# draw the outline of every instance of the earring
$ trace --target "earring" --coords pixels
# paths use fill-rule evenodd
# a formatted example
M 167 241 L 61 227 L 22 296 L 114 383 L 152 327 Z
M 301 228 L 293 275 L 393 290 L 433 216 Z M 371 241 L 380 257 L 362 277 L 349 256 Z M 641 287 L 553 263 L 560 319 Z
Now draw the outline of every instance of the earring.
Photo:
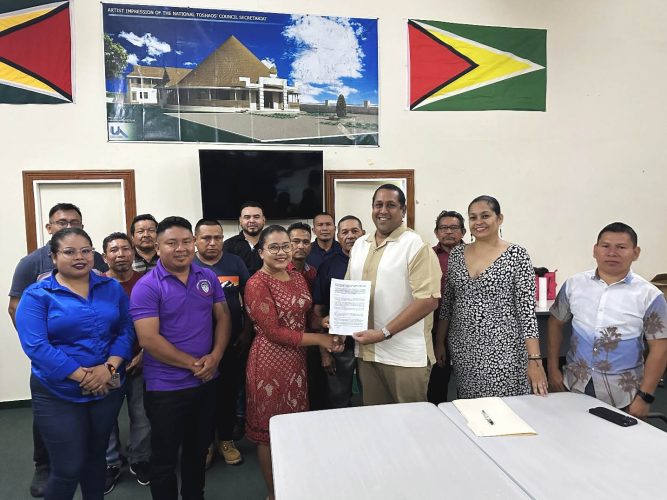
M 500 227 L 499 230 L 500 237 L 502 238 L 502 227 Z

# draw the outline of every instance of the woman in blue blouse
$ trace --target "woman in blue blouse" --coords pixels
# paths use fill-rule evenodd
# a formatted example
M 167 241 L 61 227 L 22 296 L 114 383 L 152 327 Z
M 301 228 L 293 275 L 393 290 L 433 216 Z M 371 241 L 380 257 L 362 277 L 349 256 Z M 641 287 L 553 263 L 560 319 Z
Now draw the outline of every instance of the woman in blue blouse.
M 31 360 L 32 370 L 30 382 L 34 417 L 42 435 L 51 461 L 51 470 L 45 493 L 46 500 L 71 500 L 79 483 L 85 500 L 102 500 L 105 478 L 105 450 L 112 427 L 118 415 L 123 398 L 121 374 L 124 360 L 130 359 L 135 336 L 128 310 L 128 298 L 118 281 L 92 273 L 94 254 L 90 237 L 81 228 L 65 228 L 53 235 L 50 244 L 55 269 L 50 276 L 26 289 L 19 304 L 16 315 L 17 328 L 23 349 Z

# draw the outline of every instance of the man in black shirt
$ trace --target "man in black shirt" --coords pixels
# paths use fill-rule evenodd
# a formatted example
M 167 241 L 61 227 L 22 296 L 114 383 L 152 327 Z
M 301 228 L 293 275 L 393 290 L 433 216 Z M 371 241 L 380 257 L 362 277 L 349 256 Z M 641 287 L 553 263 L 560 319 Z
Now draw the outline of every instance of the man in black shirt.
M 262 267 L 262 261 L 255 247 L 266 221 L 264 215 L 262 206 L 255 202 L 250 201 L 245 203 L 241 206 L 241 213 L 239 219 L 239 223 L 242 229 L 240 233 L 224 241 L 223 251 L 239 256 L 244 262 L 251 276 Z
M 365 234 L 360 220 L 351 214 L 342 218 L 338 224 L 337 239 L 341 246 L 341 252 L 335 252 L 325 259 L 318 270 L 312 291 L 314 306 L 314 316 L 321 318 L 329 314 L 331 279 L 344 279 L 349 261 L 349 253 L 356 240 Z M 346 339 L 344 352 L 338 353 L 330 353 L 324 349 L 320 349 L 321 362 L 322 368 L 327 375 L 326 381 L 325 405 L 327 409 L 348 407 L 352 396 L 353 377 L 356 364 L 354 349 L 354 339 L 349 335 Z

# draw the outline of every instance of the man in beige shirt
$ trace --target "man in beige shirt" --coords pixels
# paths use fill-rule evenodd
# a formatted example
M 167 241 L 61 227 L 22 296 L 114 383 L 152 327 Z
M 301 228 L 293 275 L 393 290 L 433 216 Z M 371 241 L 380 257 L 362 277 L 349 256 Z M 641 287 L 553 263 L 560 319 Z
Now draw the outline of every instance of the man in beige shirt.
M 370 329 L 354 334 L 359 362 L 359 373 L 363 388 L 364 405 L 425 401 L 429 372 L 434 359 L 431 334 L 432 312 L 437 308 L 440 291 L 441 270 L 436 256 L 429 246 L 413 231 L 402 226 L 406 210 L 406 199 L 402 190 L 395 185 L 385 184 L 378 188 L 373 197 L 372 216 L 376 229 L 374 233 L 357 240 L 351 251 L 347 279 L 372 281 L 369 321 Z

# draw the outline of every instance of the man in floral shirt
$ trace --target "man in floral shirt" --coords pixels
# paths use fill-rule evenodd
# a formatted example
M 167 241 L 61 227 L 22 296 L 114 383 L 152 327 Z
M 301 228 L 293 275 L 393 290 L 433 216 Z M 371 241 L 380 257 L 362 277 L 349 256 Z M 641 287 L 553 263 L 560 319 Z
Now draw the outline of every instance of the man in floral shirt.
M 667 366 L 667 303 L 663 294 L 653 285 L 631 271 L 631 264 L 638 259 L 640 252 L 635 231 L 625 223 L 615 222 L 602 229 L 592 251 L 597 263 L 597 269 L 577 274 L 564 283 L 550 311 L 548 337 L 548 376 L 552 392 L 568 390 L 590 395 L 640 418 L 645 418 L 654 399 L 653 393 Z M 558 360 L 563 324 L 572 318 L 572 338 L 563 372 L 559 369 Z M 644 362 L 644 342 L 648 345 L 648 354 Z

